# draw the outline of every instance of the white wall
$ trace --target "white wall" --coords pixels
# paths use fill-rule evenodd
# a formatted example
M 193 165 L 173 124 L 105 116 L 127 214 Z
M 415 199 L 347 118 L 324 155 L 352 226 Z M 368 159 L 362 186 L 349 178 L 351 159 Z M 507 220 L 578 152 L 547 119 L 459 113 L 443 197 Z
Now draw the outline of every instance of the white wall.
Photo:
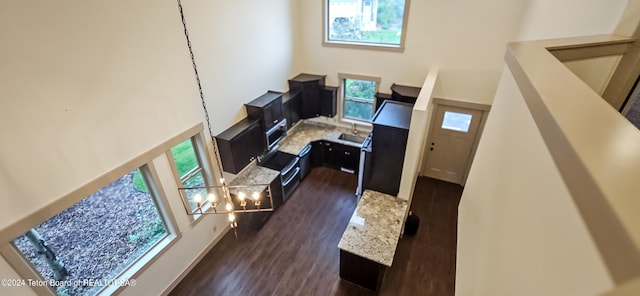
M 433 69 L 428 73 L 424 82 L 421 86 L 421 90 L 412 111 L 410 127 L 403 165 L 402 174 L 398 195 L 398 198 L 406 200 L 411 204 L 416 181 L 420 171 L 425 148 L 427 132 L 432 119 L 433 109 L 433 91 L 437 83 L 438 77 L 438 69 Z
M 506 43 L 516 40 L 526 40 L 599 33 L 611 33 L 628 1 L 622 0 L 557 1 L 543 0 L 436 1 L 432 0 L 412 0 L 410 6 L 405 51 L 401 53 L 395 52 L 327 47 L 322 45 L 322 1 L 304 1 L 300 4 L 302 37 L 303 69 L 311 73 L 328 74 L 327 84 L 338 85 L 337 72 L 369 75 L 382 77 L 381 91 L 390 92 L 389 87 L 393 83 L 421 86 L 429 69 L 440 68 L 438 89 L 434 92 L 435 96 L 481 103 L 491 103 L 495 92 L 502 68 Z
M 113 1 L 47 2 L 27 0 L 6 2 L 0 12 L 0 36 L 2 43 L 0 78 L 0 195 L 0 230 L 5 228 L 64 195 L 132 159 L 204 119 L 177 8 L 176 1 Z M 293 64 L 295 7 L 293 0 L 260 1 L 222 1 L 184 0 L 183 4 L 215 133 L 220 132 L 244 116 L 242 104 L 270 89 L 284 90 L 287 78 L 301 66 Z M 180 203 L 166 158 L 159 156 L 155 162 L 183 236 L 167 253 L 142 275 L 136 290 L 127 293 L 159 294 L 221 231 L 220 226 L 214 233 L 215 219 L 209 218 L 192 228 Z M 1 260 L 0 274 L 13 274 L 12 268 Z M 26 293 L 27 287 L 11 293 Z
M 421 1 L 415 0 L 410 2 L 410 11 L 406 35 L 405 52 L 395 52 L 328 47 L 322 46 L 322 1 L 305 1 L 301 6 L 302 24 L 302 51 L 306 54 L 304 58 L 305 70 L 313 73 L 328 74 L 327 84 L 338 85 L 337 72 L 369 75 L 382 77 L 380 91 L 389 93 L 392 82 L 421 87 L 429 68 L 439 68 L 439 87 L 434 95 L 440 97 L 463 98 L 484 103 L 490 102 L 494 94 L 500 72 L 505 44 L 514 38 L 526 5 L 524 0 L 463 1 Z
M 597 295 L 611 288 L 613 283 L 593 241 L 574 204 L 573 200 L 554 163 L 509 70 L 505 69 L 498 91 L 468 178 L 459 208 L 456 278 L 456 295 L 581 295 Z
M 527 12 L 522 20 L 522 24 L 517 37 L 517 41 L 559 38 L 603 34 L 611 34 L 616 27 L 626 7 L 628 0 L 571 0 L 563 1 L 541 0 L 534 0 L 527 3 Z

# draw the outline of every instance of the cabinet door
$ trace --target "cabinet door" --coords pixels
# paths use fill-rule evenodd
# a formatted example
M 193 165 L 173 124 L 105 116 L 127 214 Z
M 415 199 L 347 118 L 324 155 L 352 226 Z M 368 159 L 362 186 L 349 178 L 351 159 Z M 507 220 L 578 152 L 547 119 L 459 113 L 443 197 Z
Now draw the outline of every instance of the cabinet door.
M 219 152 L 222 165 L 224 171 L 236 174 L 246 166 L 254 156 L 260 155 L 265 148 L 265 138 L 261 126 L 260 120 L 246 118 L 232 126 L 215 137 Z
M 323 141 L 314 141 L 316 142 L 312 142 L 311 161 L 313 167 L 317 167 L 322 165 L 324 162 L 324 146 Z
M 320 116 L 320 89 L 317 83 L 310 82 L 312 83 L 305 83 L 302 95 L 302 111 L 301 118 L 311 118 Z
M 351 173 L 353 174 L 357 172 L 359 164 L 359 160 L 360 156 L 359 152 L 359 148 L 346 145 L 338 144 L 340 145 L 335 145 L 335 157 L 337 160 L 337 164 L 343 172 Z
M 336 115 L 337 105 L 337 87 L 330 87 L 326 86 L 320 90 L 320 115 L 328 117 L 333 117 Z
M 300 93 L 298 93 L 291 97 L 292 98 L 288 101 L 289 105 L 288 109 L 289 115 L 288 119 L 287 117 L 289 127 L 290 126 L 292 126 L 296 123 L 301 119 L 302 97 Z
M 231 140 L 231 146 L 233 153 L 233 159 L 236 168 L 243 168 L 253 160 L 257 156 L 261 154 L 266 146 L 263 134 L 259 124 L 254 124 L 245 130 L 236 137 Z

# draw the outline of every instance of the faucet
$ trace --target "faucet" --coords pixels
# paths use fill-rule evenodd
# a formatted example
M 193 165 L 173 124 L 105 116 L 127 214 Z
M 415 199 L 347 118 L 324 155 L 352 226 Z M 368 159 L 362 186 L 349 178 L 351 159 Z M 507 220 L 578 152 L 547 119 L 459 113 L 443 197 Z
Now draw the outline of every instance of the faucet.
M 356 135 L 358 134 L 358 130 L 356 128 L 356 123 L 354 122 L 352 122 L 352 132 L 355 136 Z

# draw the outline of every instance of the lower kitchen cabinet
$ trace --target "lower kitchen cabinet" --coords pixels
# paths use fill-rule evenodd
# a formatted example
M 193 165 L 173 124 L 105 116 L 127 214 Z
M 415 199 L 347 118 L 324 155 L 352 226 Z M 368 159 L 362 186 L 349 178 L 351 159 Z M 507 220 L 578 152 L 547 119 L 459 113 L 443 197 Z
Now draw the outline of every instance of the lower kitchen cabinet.
M 344 172 L 355 174 L 358 169 L 360 154 L 360 148 L 324 140 L 319 141 L 312 142 L 312 162 L 313 166 L 320 166 L 320 165 L 331 168 L 340 170 Z
M 337 144 L 334 150 L 334 159 L 336 159 L 336 163 L 338 168 L 344 172 L 353 174 L 357 173 L 359 164 L 360 154 L 360 148 L 347 145 Z
M 268 219 L 273 213 L 273 211 L 266 211 L 262 212 L 240 213 L 238 215 L 239 222 L 253 229 L 259 229 L 265 224 Z M 280 175 L 270 183 L 271 195 L 273 202 L 273 207 L 274 211 L 280 206 L 284 203 L 283 196 L 283 190 L 280 178 Z M 263 201 L 265 207 L 271 207 L 270 202 L 267 200 Z M 238 203 L 235 208 L 239 208 Z M 235 196 L 233 200 L 237 200 Z
M 324 162 L 324 146 L 323 141 L 315 141 L 311 143 L 312 147 L 311 154 L 311 161 L 312 167 L 315 167 L 322 166 Z

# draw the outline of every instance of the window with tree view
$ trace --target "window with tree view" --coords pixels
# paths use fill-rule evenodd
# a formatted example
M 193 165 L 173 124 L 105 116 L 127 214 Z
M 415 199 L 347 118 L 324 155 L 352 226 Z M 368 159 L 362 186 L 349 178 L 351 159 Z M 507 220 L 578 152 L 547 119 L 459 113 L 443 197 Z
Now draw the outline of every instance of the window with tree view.
M 151 260 L 152 250 L 158 251 L 167 245 L 171 230 L 160 208 L 161 204 L 155 195 L 154 190 L 146 190 L 153 186 L 148 168 L 144 167 L 130 172 L 30 230 L 13 241 L 14 245 L 57 295 L 95 295 L 108 288 L 113 288 L 115 283 L 124 284 L 139 267 L 131 268 L 134 264 Z M 136 174 L 143 174 L 141 187 L 136 187 L 133 179 Z
M 406 9 L 408 0 L 326 0 L 326 42 L 330 44 L 333 43 L 342 43 L 374 46 L 395 47 L 402 48 L 403 40 L 403 32 L 406 27 Z
M 343 92 L 342 96 L 343 100 L 343 118 L 362 121 L 370 121 L 374 113 L 375 96 L 377 88 L 376 81 L 346 78 L 343 78 Z
M 205 171 L 202 162 L 203 156 L 197 146 L 197 135 L 178 144 L 171 149 L 169 154 L 175 168 L 175 172 L 179 178 L 178 183 L 183 187 L 198 187 L 207 186 Z M 193 200 L 185 199 L 190 211 L 194 211 L 197 207 L 197 205 Z

